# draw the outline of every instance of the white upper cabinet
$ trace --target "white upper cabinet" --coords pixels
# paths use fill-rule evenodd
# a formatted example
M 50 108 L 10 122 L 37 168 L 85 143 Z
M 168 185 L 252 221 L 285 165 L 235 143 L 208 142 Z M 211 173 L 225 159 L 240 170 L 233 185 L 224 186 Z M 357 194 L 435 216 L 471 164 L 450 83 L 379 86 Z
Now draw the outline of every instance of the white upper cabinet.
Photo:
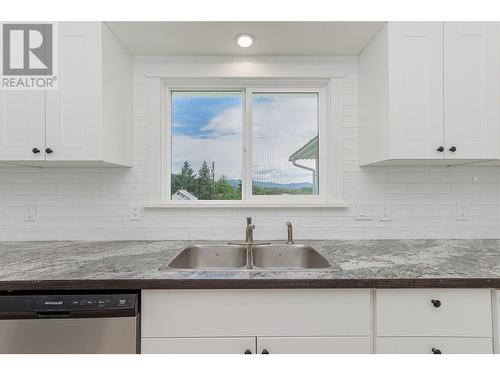
M 443 88 L 442 24 L 434 22 L 409 23 L 390 23 L 388 31 L 388 66 L 389 72 L 388 76 L 389 98 L 388 102 L 389 132 L 394 135 L 389 138 L 389 146 L 392 158 L 411 158 L 425 159 L 442 158 L 443 154 L 436 150 L 442 143 L 443 105 L 442 86 Z
M 483 161 L 491 159 L 500 159 L 499 129 L 500 123 L 499 109 L 500 35 L 499 23 L 472 23 L 468 22 L 452 23 L 430 22 L 388 22 L 359 56 L 360 88 L 360 165 L 457 164 L 464 161 Z
M 45 145 L 45 93 L 42 91 L 4 91 L 0 90 L 0 160 L 11 160 L 34 161 L 44 159 Z
M 102 148 L 101 125 L 102 103 L 102 95 L 100 73 L 102 67 L 100 41 L 102 28 L 92 22 L 69 22 L 59 24 L 58 43 L 59 55 L 58 90 L 46 91 L 47 104 L 46 119 L 47 148 L 53 149 L 53 154 L 47 154 L 47 160 L 87 160 L 98 159 Z
M 444 28 L 444 117 L 446 157 L 450 159 L 500 159 L 500 153 L 500 22 L 446 22 Z M 455 151 L 450 151 L 453 146 Z
M 58 29 L 56 35 L 58 66 L 57 72 L 58 86 L 57 90 L 36 91 L 6 91 L 0 94 L 2 109 L 0 121 L 0 160 L 16 162 L 29 162 L 33 165 L 49 166 L 56 165 L 105 165 L 130 166 L 132 159 L 132 60 L 128 51 L 102 22 L 63 22 L 54 24 Z M 33 148 L 38 148 L 40 153 L 33 153 Z

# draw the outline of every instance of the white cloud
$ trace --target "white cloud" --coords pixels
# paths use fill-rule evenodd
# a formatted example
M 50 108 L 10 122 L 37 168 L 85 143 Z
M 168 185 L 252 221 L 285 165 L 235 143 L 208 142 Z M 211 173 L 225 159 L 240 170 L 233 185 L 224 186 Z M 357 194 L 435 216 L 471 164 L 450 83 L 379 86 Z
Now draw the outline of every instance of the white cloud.
M 221 137 L 231 136 L 235 136 L 241 139 L 242 127 L 242 111 L 241 107 L 232 107 L 225 110 L 220 114 L 214 117 L 207 124 L 200 129 L 204 132 L 209 132 L 211 135 Z
M 216 166 L 216 173 L 218 178 L 223 172 L 228 178 L 241 179 L 242 157 L 242 152 L 241 139 L 234 139 L 234 137 L 200 138 L 196 138 L 184 135 L 177 135 L 172 138 L 174 163 L 173 168 L 174 172 L 179 172 L 185 159 L 190 162 L 193 169 L 197 172 L 205 160 L 208 164 L 215 160 Z

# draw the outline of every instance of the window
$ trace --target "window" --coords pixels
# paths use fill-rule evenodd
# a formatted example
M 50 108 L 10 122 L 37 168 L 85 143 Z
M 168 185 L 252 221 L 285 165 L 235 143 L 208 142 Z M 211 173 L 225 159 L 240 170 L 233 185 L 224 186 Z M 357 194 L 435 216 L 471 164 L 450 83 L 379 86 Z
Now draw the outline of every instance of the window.
M 203 91 L 171 91 L 171 112 L 172 116 L 171 139 L 172 160 L 171 171 L 171 200 L 241 200 L 242 154 L 243 92 Z
M 165 126 L 161 135 L 164 140 L 163 183 L 163 200 L 181 205 L 186 203 L 199 204 L 214 202 L 221 204 L 235 203 L 292 205 L 297 204 L 329 204 L 337 196 L 331 191 L 340 185 L 334 182 L 332 170 L 339 167 L 331 160 L 342 152 L 339 142 L 326 142 L 335 133 L 327 126 L 330 114 L 330 80 L 303 81 L 247 81 L 207 80 L 193 83 L 165 82 Z
M 252 142 L 253 146 L 252 185 L 252 195 L 288 195 L 292 194 L 309 195 L 317 195 L 319 191 L 319 146 L 318 123 L 318 93 L 253 93 L 252 98 Z

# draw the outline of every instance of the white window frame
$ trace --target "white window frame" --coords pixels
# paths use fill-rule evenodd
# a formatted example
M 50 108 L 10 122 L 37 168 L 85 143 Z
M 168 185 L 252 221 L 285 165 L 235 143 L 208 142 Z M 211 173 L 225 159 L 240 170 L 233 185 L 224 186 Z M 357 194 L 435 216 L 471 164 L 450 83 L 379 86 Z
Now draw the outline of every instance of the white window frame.
M 153 162 L 153 174 L 150 178 L 150 202 L 146 207 L 186 207 L 190 208 L 207 207 L 344 207 L 342 187 L 343 140 L 342 129 L 343 106 L 342 95 L 342 79 L 332 78 L 296 79 L 257 78 L 239 79 L 227 79 L 223 78 L 207 79 L 202 78 L 186 79 L 159 79 L 153 87 L 161 90 L 159 108 L 161 115 L 160 137 L 150 136 L 150 158 L 160 159 L 159 165 Z M 243 93 L 242 146 L 242 200 L 217 200 L 175 201 L 171 200 L 171 143 L 172 139 L 171 108 L 171 91 L 216 91 L 239 91 Z M 319 195 L 252 195 L 252 137 L 251 100 L 253 92 L 257 93 L 304 92 L 318 93 L 319 172 Z M 157 147 L 157 142 L 161 142 L 161 146 Z

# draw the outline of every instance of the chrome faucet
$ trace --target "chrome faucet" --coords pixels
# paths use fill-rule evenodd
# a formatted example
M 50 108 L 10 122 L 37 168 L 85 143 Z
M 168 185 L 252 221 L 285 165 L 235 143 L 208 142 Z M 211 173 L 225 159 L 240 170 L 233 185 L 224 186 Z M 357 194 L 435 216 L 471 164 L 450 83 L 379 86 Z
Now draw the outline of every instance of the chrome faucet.
M 255 225 L 251 224 L 247 224 L 246 231 L 246 241 L 244 241 L 248 244 L 252 244 L 254 242 L 253 239 L 253 230 L 255 229 Z
M 292 223 L 289 221 L 286 222 L 287 228 L 287 232 L 288 236 L 287 240 L 287 244 L 294 244 L 293 237 L 293 230 Z
M 252 224 L 252 218 L 247 216 L 246 221 L 245 238 L 245 242 L 229 242 L 229 244 L 234 245 L 252 246 L 253 245 L 268 245 L 271 243 L 269 242 L 264 242 L 254 241 L 253 236 L 255 225 Z
M 252 217 L 247 217 L 246 220 L 246 231 L 245 242 L 248 243 L 252 242 L 253 240 L 253 229 L 255 229 L 255 225 L 252 226 Z

